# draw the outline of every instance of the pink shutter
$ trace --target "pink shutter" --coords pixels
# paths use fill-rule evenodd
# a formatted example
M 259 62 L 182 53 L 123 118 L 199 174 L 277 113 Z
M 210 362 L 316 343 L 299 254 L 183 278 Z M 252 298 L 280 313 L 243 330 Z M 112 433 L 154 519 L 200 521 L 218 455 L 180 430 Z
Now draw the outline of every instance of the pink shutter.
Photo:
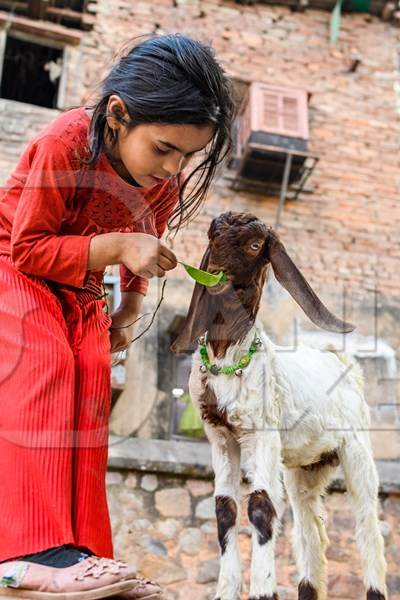
M 250 87 L 250 100 L 252 115 L 252 131 L 262 131 L 287 136 L 308 139 L 309 135 L 308 118 L 307 92 L 304 90 L 271 86 L 261 83 L 253 83 Z

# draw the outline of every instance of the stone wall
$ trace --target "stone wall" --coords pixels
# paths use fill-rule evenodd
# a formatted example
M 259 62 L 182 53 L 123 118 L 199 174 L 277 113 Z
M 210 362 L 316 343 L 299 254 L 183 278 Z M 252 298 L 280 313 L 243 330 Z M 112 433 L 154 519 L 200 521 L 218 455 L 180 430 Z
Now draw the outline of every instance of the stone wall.
M 206 444 L 154 442 L 141 440 L 129 441 L 112 438 L 110 444 L 110 469 L 107 476 L 109 501 L 114 535 L 115 555 L 133 563 L 147 576 L 158 580 L 166 588 L 166 600 L 213 600 L 219 566 L 219 551 L 214 510 L 213 487 L 209 465 L 209 450 Z M 341 600 L 360 600 L 365 597 L 358 553 L 355 546 L 354 517 L 339 476 L 325 500 L 328 533 L 331 544 L 328 550 L 329 597 Z M 398 566 L 400 562 L 400 471 L 398 465 L 378 464 L 383 488 L 380 503 L 380 526 L 384 536 L 388 569 L 387 581 L 391 600 L 400 600 L 400 580 Z M 292 527 L 291 511 L 286 504 L 276 550 L 279 592 L 281 600 L 297 600 L 297 574 L 290 543 Z M 251 542 L 251 532 L 247 518 L 245 501 L 247 486 L 242 484 L 243 501 L 239 538 L 243 562 L 244 594 L 248 594 Z

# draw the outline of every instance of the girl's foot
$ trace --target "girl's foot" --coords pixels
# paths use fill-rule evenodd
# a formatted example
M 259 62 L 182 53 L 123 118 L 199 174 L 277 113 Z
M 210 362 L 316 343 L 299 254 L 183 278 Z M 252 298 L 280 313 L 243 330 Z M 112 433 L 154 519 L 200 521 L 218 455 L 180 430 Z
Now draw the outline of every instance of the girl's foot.
M 37 600 L 97 600 L 132 590 L 137 581 L 135 570 L 124 562 L 92 556 L 70 567 L 64 568 L 55 568 L 25 561 L 10 561 L 0 564 L 0 596 L 22 599 Z
M 13 559 L 14 560 L 29 562 L 33 562 L 39 564 L 59 568 L 66 568 L 78 563 L 94 554 L 89 549 L 76 547 L 70 544 L 63 544 L 65 545 L 50 548 L 36 553 L 26 555 Z

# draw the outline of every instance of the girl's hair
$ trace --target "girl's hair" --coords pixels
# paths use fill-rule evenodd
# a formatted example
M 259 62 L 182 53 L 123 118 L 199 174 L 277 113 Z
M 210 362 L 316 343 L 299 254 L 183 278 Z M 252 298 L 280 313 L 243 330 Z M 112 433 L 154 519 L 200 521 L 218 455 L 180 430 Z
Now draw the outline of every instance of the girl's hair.
M 179 203 L 171 216 L 169 224 L 170 229 L 179 229 L 180 225 L 187 222 L 196 214 L 204 201 L 217 167 L 231 150 L 232 144 L 231 131 L 235 110 L 231 83 L 216 60 L 212 48 L 204 43 L 178 34 L 152 36 L 138 43 L 122 55 L 102 82 L 100 99 L 95 106 L 90 128 L 90 165 L 97 160 L 104 146 L 105 132 L 113 145 L 118 139 L 107 126 L 107 106 L 110 95 L 116 94 L 124 101 L 129 117 L 128 121 L 118 114 L 112 114 L 129 129 L 143 123 L 176 124 L 185 124 L 216 127 L 207 156 L 186 178 L 179 190 Z M 183 198 L 183 192 L 195 174 L 199 175 L 194 186 L 187 198 Z

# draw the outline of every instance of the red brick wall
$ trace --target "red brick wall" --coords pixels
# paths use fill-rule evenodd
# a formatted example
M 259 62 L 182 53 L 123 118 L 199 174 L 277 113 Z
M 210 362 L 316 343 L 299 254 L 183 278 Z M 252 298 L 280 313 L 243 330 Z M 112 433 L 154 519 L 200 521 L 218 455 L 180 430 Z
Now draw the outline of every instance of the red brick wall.
M 329 43 L 329 13 L 310 9 L 303 13 L 293 12 L 284 7 L 259 4 L 244 6 L 221 0 L 135 0 L 96 0 L 97 18 L 93 31 L 84 34 L 81 46 L 69 48 L 67 53 L 68 73 L 65 98 L 66 106 L 77 105 L 93 97 L 96 85 L 110 64 L 117 50 L 129 38 L 151 32 L 180 32 L 211 41 L 228 73 L 237 78 L 306 88 L 310 93 L 311 151 L 321 158 L 309 182 L 313 192 L 301 194 L 298 200 L 286 202 L 280 233 L 288 249 L 311 283 L 333 311 L 341 311 L 343 291 L 347 294 L 348 319 L 354 321 L 363 336 L 381 336 L 396 350 L 400 342 L 398 322 L 400 298 L 399 258 L 400 222 L 399 193 L 400 85 L 398 54 L 400 39 L 399 30 L 377 18 L 358 14 L 343 16 L 340 42 L 333 49 Z M 278 198 L 233 191 L 223 171 L 214 185 L 204 210 L 195 223 L 179 234 L 173 244 L 178 256 L 192 263 L 198 262 L 206 244 L 205 232 L 213 215 L 228 209 L 253 211 L 269 224 L 275 225 Z M 0 170 L 3 179 L 16 160 L 19 151 L 40 125 L 53 117 L 55 112 L 3 101 L 0 114 Z M 262 311 L 270 331 L 279 338 L 287 337 L 293 315 L 301 316 L 306 327 L 308 322 L 278 291 L 270 303 L 266 296 Z M 172 309 L 187 306 L 191 287 L 181 269 L 172 275 L 181 281 L 178 294 L 170 284 L 165 303 Z M 382 456 L 400 456 L 400 436 L 391 430 L 388 434 L 381 432 Z M 382 426 L 397 429 L 398 416 L 395 405 L 381 417 Z M 379 384 L 370 403 L 384 402 L 386 395 L 384 386 Z M 349 72 L 355 58 L 361 61 L 356 72 Z M 15 124 L 13 132 L 9 133 L 10 122 Z M 399 385 L 395 380 L 389 383 L 393 388 Z
M 280 235 L 314 285 L 345 286 L 353 298 L 363 299 L 377 286 L 385 303 L 398 305 L 400 280 L 397 276 L 399 253 L 400 226 L 399 189 L 400 83 L 398 57 L 399 33 L 396 28 L 368 15 L 344 15 L 340 41 L 333 49 L 329 43 L 329 13 L 321 11 L 292 12 L 284 7 L 259 4 L 243 6 L 225 0 L 164 0 L 156 1 L 97 0 L 91 7 L 98 12 L 94 30 L 84 34 L 81 46 L 67 49 L 68 73 L 65 98 L 66 106 L 77 105 L 92 96 L 101 76 L 110 65 L 116 52 L 127 39 L 150 32 L 180 32 L 211 41 L 221 62 L 231 75 L 248 81 L 260 80 L 274 84 L 303 87 L 312 94 L 310 103 L 311 149 L 321 159 L 310 181 L 313 193 L 303 193 L 297 201 L 286 203 Z M 232 191 L 222 174 L 209 197 L 206 209 L 196 223 L 177 239 L 177 251 L 197 262 L 204 246 L 204 233 L 212 216 L 225 209 L 252 210 L 273 226 L 277 208 L 277 198 Z M 15 155 L 9 156 L 7 134 L 0 138 L 0 156 L 4 156 L 3 177 L 15 161 Z M 23 142 L 35 132 L 26 117 L 18 115 L 20 122 L 27 125 L 19 134 Z M 0 118 L 4 124 L 15 109 L 7 105 Z M 33 109 L 40 116 L 39 121 L 50 119 L 52 111 Z M 355 73 L 349 72 L 355 57 L 362 61 Z
M 335 48 L 330 48 L 328 30 L 330 14 L 309 9 L 304 13 L 293 12 L 283 7 L 272 7 L 260 4 L 247 7 L 220 0 L 172 0 L 131 2 L 98 0 L 97 26 L 84 40 L 81 57 L 84 74 L 83 88 L 91 89 L 99 74 L 97 64 L 106 62 L 119 44 L 126 38 L 152 31 L 172 32 L 177 31 L 212 41 L 220 59 L 230 74 L 240 78 L 306 88 L 311 94 L 311 150 L 321 158 L 310 183 L 316 191 L 286 205 L 283 221 L 282 235 L 304 269 L 315 281 L 367 290 L 377 285 L 381 292 L 396 300 L 400 289 L 400 280 L 396 276 L 399 254 L 400 210 L 398 206 L 399 177 L 400 91 L 395 91 L 400 82 L 397 58 L 398 30 L 378 19 L 363 15 L 346 15 L 343 20 L 340 42 Z M 195 227 L 206 227 L 210 215 L 228 207 L 255 211 L 273 225 L 278 199 L 232 192 L 222 178 L 216 185 L 216 197 L 210 197 L 207 212 Z M 193 254 L 192 228 L 182 238 L 182 250 L 190 237 L 190 254 Z M 362 59 L 355 73 L 348 72 L 355 57 Z M 83 90 L 75 90 L 77 102 L 81 99 Z
M 233 77 L 305 88 L 312 94 L 310 104 L 311 150 L 321 158 L 309 182 L 314 193 L 303 193 L 297 201 L 286 203 L 280 232 L 287 246 L 307 276 L 334 309 L 341 306 L 340 296 L 343 289 L 347 291 L 350 316 L 355 315 L 360 331 L 369 335 L 373 329 L 374 289 L 378 288 L 380 302 L 385 307 L 394 307 L 380 315 L 380 328 L 396 348 L 400 340 L 396 325 L 400 286 L 398 271 L 400 210 L 398 206 L 399 171 L 400 99 L 397 49 L 399 41 L 398 29 L 375 18 L 361 14 L 344 15 L 340 41 L 333 49 L 329 42 L 329 13 L 321 11 L 292 12 L 285 7 L 264 5 L 242 6 L 223 0 L 174 0 L 128 2 L 97 0 L 97 23 L 93 31 L 85 36 L 79 52 L 79 78 L 71 77 L 66 98 L 72 104 L 79 103 L 92 91 L 101 74 L 101 65 L 109 64 L 116 49 L 128 38 L 151 32 L 180 32 L 212 41 L 221 62 Z M 194 262 L 199 260 L 205 244 L 204 235 L 211 217 L 228 208 L 254 211 L 269 224 L 274 225 L 278 200 L 273 197 L 233 191 L 222 174 L 215 184 L 204 211 L 197 221 L 176 239 L 175 246 L 179 254 Z M 362 59 L 358 69 L 350 73 L 354 58 Z M 78 60 L 73 52 L 70 60 Z

